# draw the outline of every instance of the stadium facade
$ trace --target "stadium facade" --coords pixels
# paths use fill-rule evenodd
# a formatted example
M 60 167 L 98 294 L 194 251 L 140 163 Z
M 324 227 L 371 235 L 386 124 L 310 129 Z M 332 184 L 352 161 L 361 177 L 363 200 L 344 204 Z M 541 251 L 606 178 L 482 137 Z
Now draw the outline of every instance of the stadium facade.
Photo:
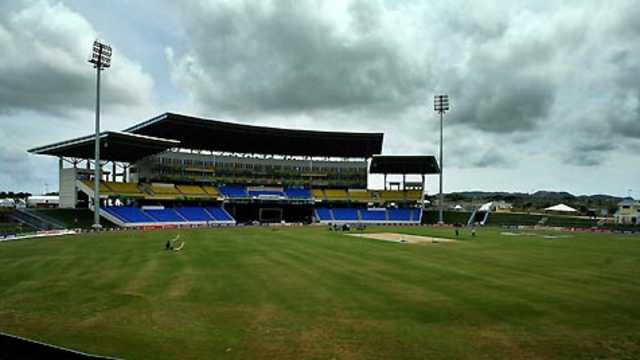
M 166 113 L 119 132 L 109 131 L 100 133 L 102 175 L 100 191 L 103 217 L 121 226 L 182 226 L 231 224 L 250 221 L 273 222 L 376 223 L 420 223 L 422 215 L 426 175 L 440 173 L 434 156 L 382 156 L 383 133 L 364 133 L 297 130 L 239 124 L 172 113 Z M 59 161 L 60 206 L 67 208 L 93 208 L 93 146 L 96 136 L 85 136 L 31 149 L 30 153 L 57 157 Z M 368 174 L 383 174 L 385 187 L 380 190 L 368 190 Z M 387 175 L 402 175 L 402 182 L 387 182 Z M 406 175 L 420 175 L 421 182 L 406 182 Z

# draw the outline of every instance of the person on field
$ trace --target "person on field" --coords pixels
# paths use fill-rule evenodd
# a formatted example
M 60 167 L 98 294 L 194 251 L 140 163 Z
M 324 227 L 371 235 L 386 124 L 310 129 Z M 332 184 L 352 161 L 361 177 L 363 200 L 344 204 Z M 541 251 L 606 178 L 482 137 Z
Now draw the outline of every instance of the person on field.
M 170 240 L 167 240 L 165 247 L 165 250 L 172 250 L 172 245 Z

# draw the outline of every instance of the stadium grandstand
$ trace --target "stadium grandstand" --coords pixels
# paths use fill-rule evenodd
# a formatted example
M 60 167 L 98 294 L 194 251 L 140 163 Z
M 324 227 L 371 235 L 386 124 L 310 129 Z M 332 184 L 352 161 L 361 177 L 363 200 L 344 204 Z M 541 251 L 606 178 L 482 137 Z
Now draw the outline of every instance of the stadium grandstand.
M 297 130 L 238 124 L 171 113 L 166 113 L 122 131 L 108 131 L 100 133 L 102 176 L 100 183 L 101 216 L 122 227 L 225 225 L 255 221 L 264 222 L 414 224 L 421 222 L 426 175 L 439 173 L 439 168 L 434 156 L 381 156 L 383 134 Z M 31 149 L 30 153 L 58 157 L 60 208 L 93 208 L 94 182 L 93 174 L 94 136 L 85 136 Z M 384 189 L 368 189 L 369 174 L 384 175 Z M 387 175 L 402 175 L 402 182 L 387 182 Z M 421 182 L 406 182 L 406 175 L 419 175 Z

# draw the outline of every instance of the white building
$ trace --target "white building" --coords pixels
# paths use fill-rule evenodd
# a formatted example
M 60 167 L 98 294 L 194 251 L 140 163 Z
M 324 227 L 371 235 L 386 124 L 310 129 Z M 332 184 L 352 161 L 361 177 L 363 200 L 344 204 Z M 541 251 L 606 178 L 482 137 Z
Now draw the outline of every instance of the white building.
M 629 199 L 625 199 L 618 204 L 618 209 L 614 215 L 614 219 L 617 224 L 640 224 L 640 201 L 627 198 Z

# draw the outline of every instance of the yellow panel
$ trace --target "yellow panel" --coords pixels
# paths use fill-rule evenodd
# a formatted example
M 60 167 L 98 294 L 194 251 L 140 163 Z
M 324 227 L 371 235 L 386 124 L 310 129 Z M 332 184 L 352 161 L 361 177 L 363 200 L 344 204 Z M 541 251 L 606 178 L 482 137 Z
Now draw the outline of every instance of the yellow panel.
M 196 185 L 177 185 L 178 190 L 182 193 L 186 195 L 202 195 L 206 196 L 208 195 L 200 186 Z
M 342 189 L 325 189 L 325 193 L 328 200 L 348 200 L 349 196 L 346 190 Z
M 110 182 L 105 183 L 116 193 L 129 194 L 141 194 L 140 190 L 138 188 L 138 184 L 136 183 L 130 183 Z
M 406 192 L 406 199 L 408 200 L 412 200 L 416 201 L 420 200 L 422 192 L 418 190 L 409 190 L 407 191 Z
M 359 201 L 364 201 L 368 202 L 372 200 L 372 198 L 371 194 L 367 191 L 349 191 L 349 195 L 352 200 Z
M 219 195 L 219 191 L 215 187 L 207 185 L 203 186 L 203 188 L 207 193 L 215 197 L 218 197 Z
M 106 182 L 100 182 L 100 193 L 104 194 L 108 194 L 112 193 L 112 190 L 104 183 Z M 93 190 L 95 188 L 95 184 L 93 180 L 85 180 L 82 182 Z
M 169 187 L 170 186 L 163 186 L 151 185 L 150 187 L 154 194 L 159 195 L 178 195 L 180 194 L 177 189 L 173 186 Z
M 390 201 L 394 200 L 399 201 L 404 200 L 404 195 L 402 191 L 382 191 L 381 190 L 380 195 L 381 200 L 388 201 Z
M 312 192 L 312 196 L 316 199 L 320 200 L 324 200 L 325 198 L 324 191 L 323 193 L 322 189 L 312 189 L 311 192 Z

